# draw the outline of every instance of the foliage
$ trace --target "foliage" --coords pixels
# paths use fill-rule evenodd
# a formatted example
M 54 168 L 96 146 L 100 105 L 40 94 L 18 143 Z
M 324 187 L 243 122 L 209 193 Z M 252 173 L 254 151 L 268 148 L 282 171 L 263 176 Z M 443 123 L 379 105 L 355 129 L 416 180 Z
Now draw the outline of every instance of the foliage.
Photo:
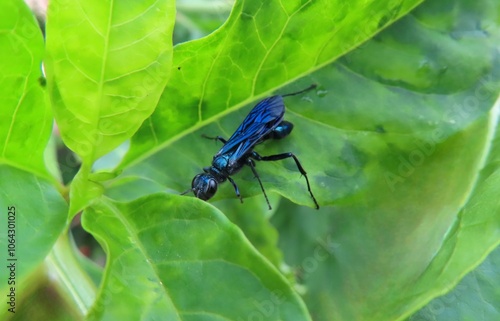
M 5 0 L 0 5 L 1 86 L 2 98 L 0 137 L 0 211 L 16 208 L 16 300 L 18 315 L 3 309 L 0 315 L 14 319 L 48 319 L 47 314 L 27 308 L 33 300 L 43 307 L 40 289 L 50 283 L 65 308 L 53 312 L 52 319 L 129 320 L 463 320 L 497 320 L 500 303 L 494 285 L 498 283 L 497 251 L 487 258 L 500 241 L 500 169 L 497 124 L 499 114 L 500 70 L 500 4 L 494 1 L 448 0 L 437 2 L 399 1 L 236 1 L 232 3 L 181 1 L 177 5 L 170 0 L 115 2 L 67 0 L 51 0 L 47 18 L 45 43 L 31 11 L 19 0 Z M 220 147 L 216 143 L 202 139 L 201 135 L 229 137 L 257 100 L 277 92 L 281 94 L 303 89 L 315 82 L 318 90 L 285 99 L 287 119 L 296 125 L 292 134 L 284 140 L 267 142 L 256 148 L 264 156 L 292 150 L 304 165 L 321 208 L 317 211 L 292 160 L 256 164 L 274 210 L 269 211 L 251 171 L 246 169 L 234 177 L 246 201 L 240 205 L 230 184 L 223 184 L 211 203 L 180 195 Z M 79 255 L 68 228 L 78 213 L 84 228 L 97 240 L 107 254 L 104 268 Z M 60 180 L 68 175 L 57 164 L 54 145 L 48 140 L 59 135 L 81 162 L 78 172 L 68 186 Z M 1 226 L 2 262 L 7 262 L 8 235 Z M 12 291 L 5 281 L 0 287 L 3 297 Z M 55 118 L 57 130 L 49 130 Z M 47 79 L 42 78 L 42 60 Z

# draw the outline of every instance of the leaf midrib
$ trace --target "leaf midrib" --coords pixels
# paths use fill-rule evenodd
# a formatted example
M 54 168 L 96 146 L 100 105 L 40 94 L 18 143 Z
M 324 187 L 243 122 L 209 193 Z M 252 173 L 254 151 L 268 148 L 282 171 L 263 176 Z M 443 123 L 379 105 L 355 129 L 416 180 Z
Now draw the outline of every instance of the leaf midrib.
M 103 99 L 105 70 L 108 61 L 109 55 L 109 42 L 111 26 L 111 23 L 113 15 L 114 0 L 111 0 L 109 7 L 110 9 L 107 22 L 106 34 L 104 38 L 104 53 L 103 58 L 101 64 L 100 74 L 100 78 L 98 84 L 98 99 L 97 118 L 95 124 L 95 128 L 97 134 L 99 126 L 100 125 L 102 108 L 101 109 Z M 95 157 L 96 151 L 96 145 L 97 135 L 91 135 L 93 141 L 91 145 L 93 147 L 92 150 L 91 161 L 93 161 Z

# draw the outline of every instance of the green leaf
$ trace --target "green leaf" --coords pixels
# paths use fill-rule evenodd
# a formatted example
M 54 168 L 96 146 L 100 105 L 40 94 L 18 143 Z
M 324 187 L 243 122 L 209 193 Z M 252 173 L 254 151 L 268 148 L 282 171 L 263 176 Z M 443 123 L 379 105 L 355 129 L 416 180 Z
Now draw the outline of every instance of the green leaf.
M 175 11 L 174 2 L 166 0 L 156 1 L 113 2 L 72 0 L 51 2 L 48 13 L 47 24 L 47 59 L 46 63 L 47 83 L 57 122 L 63 139 L 67 146 L 82 157 L 84 163 L 91 163 L 101 156 L 107 153 L 132 136 L 146 118 L 152 113 L 169 76 L 172 57 L 172 45 L 170 39 L 172 34 Z
M 138 133 L 133 137 L 131 147 L 122 167 L 151 155 L 187 134 L 263 96 L 273 89 L 307 74 L 327 64 L 371 37 L 382 28 L 393 22 L 413 8 L 422 1 L 332 1 L 328 0 L 314 1 L 236 1 L 230 16 L 224 25 L 215 32 L 204 38 L 175 46 L 172 76 L 153 115 L 143 125 Z
M 474 7 L 464 0 L 425 4 L 365 45 L 347 56 L 320 83 L 329 82 L 330 86 L 326 97 L 333 92 L 336 100 L 305 115 L 321 119 L 344 134 L 326 140 L 319 146 L 316 158 L 334 179 L 324 184 L 333 197 L 339 197 L 324 216 L 302 208 L 305 213 L 283 218 L 279 230 L 286 261 L 302 270 L 301 278 L 308 290 L 305 299 L 312 315 L 318 320 L 400 320 L 413 313 L 431 299 L 448 291 L 469 271 L 481 262 L 487 253 L 498 244 L 500 216 L 498 162 L 498 133 L 499 57 L 497 47 L 500 36 L 498 16 L 499 4 L 492 1 Z M 331 151 L 334 167 L 330 168 L 323 150 Z M 287 213 L 299 211 L 288 208 Z M 336 111 L 329 114 L 327 107 Z
M 236 320 L 240 318 L 264 318 L 268 320 L 310 320 L 300 299 L 283 278 L 249 243 L 238 229 L 225 218 L 223 214 L 200 200 L 164 194 L 156 194 L 128 203 L 117 203 L 106 199 L 84 211 L 82 223 L 102 244 L 109 256 L 100 294 L 89 316 L 89 320 L 115 320 L 124 318 L 137 320 L 143 319 L 194 320 Z M 133 306 L 144 307 L 140 309 L 129 309 Z
M 45 94 L 39 81 L 42 75 L 41 68 L 41 63 L 43 55 L 43 37 L 35 19 L 30 11 L 22 1 L 7 0 L 0 3 L 0 62 L 1 77 L 0 75 L 0 163 L 30 172 L 41 177 L 50 178 L 43 161 L 43 153 L 49 139 L 52 125 L 52 120 L 50 110 L 45 101 Z
M 49 252 L 66 225 L 66 217 L 67 207 L 65 202 L 54 187 L 47 181 L 39 178 L 35 175 L 4 165 L 0 165 L 0 209 L 3 220 L 0 230 L 0 243 L 2 247 L 0 258 L 4 264 L 14 263 L 16 265 L 14 283 L 9 285 L 7 281 L 10 275 L 10 269 L 2 268 L 0 273 L 3 281 L 0 287 L 0 293 L 4 299 L 8 293 L 11 286 L 18 288 L 16 295 L 18 304 L 28 291 L 20 291 L 20 285 L 26 278 L 42 261 Z M 7 252 L 7 244 L 15 244 L 15 250 Z M 0 313 L 9 313 L 5 307 Z M 8 259 L 17 259 L 9 262 Z
M 47 83 L 57 122 L 63 139 L 67 146 L 82 158 L 83 166 L 72 184 L 70 214 L 76 213 L 102 194 L 102 187 L 89 179 L 90 168 L 95 160 L 115 148 L 133 135 L 142 123 L 153 111 L 169 76 L 172 57 L 172 44 L 170 40 L 172 34 L 175 9 L 172 1 L 138 1 L 131 3 L 74 0 L 67 2 L 52 2 L 48 13 L 47 36 Z
M 231 199 L 221 200 L 214 204 L 226 215 L 229 220 L 240 228 L 246 237 L 259 252 L 278 268 L 280 268 L 282 263 L 282 252 L 277 248 L 278 234 L 275 228 L 269 223 L 269 219 L 274 212 L 269 210 L 262 194 L 254 197 L 245 199 L 244 204 Z M 276 195 L 268 195 L 270 203 L 273 208 L 277 208 L 279 203 L 279 197 Z
M 446 190 L 434 180 L 429 182 L 438 186 L 426 185 L 415 195 L 409 195 L 416 184 L 411 177 L 401 183 L 393 194 L 394 199 L 391 203 L 379 192 L 379 201 L 367 199 L 365 206 L 344 206 L 336 208 L 320 216 L 306 208 L 295 209 L 289 205 L 278 212 L 279 216 L 275 219 L 280 235 L 280 242 L 285 254 L 285 261 L 295 267 L 300 280 L 308 289 L 305 299 L 310 312 L 318 320 L 329 320 L 333 317 L 339 320 L 400 320 L 416 311 L 429 300 L 450 290 L 464 274 L 474 268 L 492 248 L 499 244 L 500 205 L 496 197 L 500 183 L 499 169 L 485 180 L 479 180 L 469 195 L 455 197 L 458 207 L 453 208 L 452 192 L 459 192 L 459 175 L 472 171 L 467 167 L 462 167 L 459 172 L 437 178 L 454 187 Z M 488 128 L 487 123 L 479 121 L 458 137 L 454 137 L 436 147 L 435 162 L 463 164 L 464 153 L 479 142 L 470 139 L 483 133 L 481 129 Z M 425 199 L 425 203 L 408 206 L 408 200 L 398 203 L 403 197 Z M 422 165 L 421 169 L 435 176 L 440 175 L 430 167 Z M 461 203 L 468 197 L 469 201 L 462 208 Z M 423 173 L 416 173 L 412 176 L 419 176 Z M 288 213 L 297 213 L 293 217 Z M 330 282 L 324 282 L 326 276 Z

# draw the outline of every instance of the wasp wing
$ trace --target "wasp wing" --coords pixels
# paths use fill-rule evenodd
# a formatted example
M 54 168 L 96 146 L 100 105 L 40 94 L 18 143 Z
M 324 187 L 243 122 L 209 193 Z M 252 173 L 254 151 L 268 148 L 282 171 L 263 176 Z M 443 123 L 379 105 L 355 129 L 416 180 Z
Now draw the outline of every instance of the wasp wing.
M 285 108 L 283 101 L 282 96 L 272 96 L 261 101 L 254 107 L 226 143 L 219 151 L 215 157 L 219 155 L 228 153 L 231 154 L 230 162 L 235 162 L 239 159 L 260 142 L 261 139 L 279 125 L 282 121 L 284 116 Z

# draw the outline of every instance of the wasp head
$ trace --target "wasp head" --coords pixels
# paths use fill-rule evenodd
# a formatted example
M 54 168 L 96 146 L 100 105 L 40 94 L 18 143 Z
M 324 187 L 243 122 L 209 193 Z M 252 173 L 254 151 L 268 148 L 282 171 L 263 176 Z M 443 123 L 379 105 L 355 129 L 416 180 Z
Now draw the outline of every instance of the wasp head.
M 206 201 L 214 196 L 217 190 L 218 185 L 217 181 L 213 175 L 205 173 L 196 175 L 193 179 L 192 184 L 192 191 L 196 197 Z

